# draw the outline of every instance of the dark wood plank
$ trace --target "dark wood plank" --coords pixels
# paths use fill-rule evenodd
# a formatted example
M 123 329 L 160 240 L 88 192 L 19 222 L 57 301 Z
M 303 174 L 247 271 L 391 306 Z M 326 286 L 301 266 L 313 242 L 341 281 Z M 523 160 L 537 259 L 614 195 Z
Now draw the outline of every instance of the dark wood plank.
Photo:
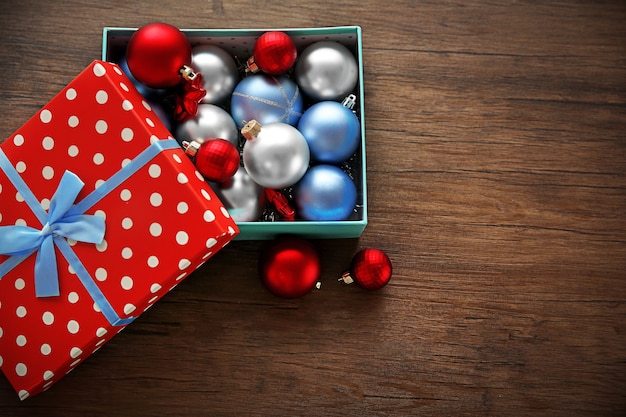
M 0 378 L 0 416 L 178 415 L 499 415 L 618 415 L 626 412 L 626 5 L 622 1 L 476 2 L 427 1 L 305 2 L 160 0 L 147 3 L 76 1 L 4 0 L 0 18 L 0 141 L 11 134 L 92 60 L 99 57 L 103 26 L 134 27 L 157 20 L 188 28 L 305 27 L 357 24 L 363 26 L 370 223 L 360 240 L 316 240 L 322 259 L 322 288 L 299 300 L 281 300 L 266 292 L 257 277 L 257 264 L 264 242 L 234 242 L 48 392 L 20 403 L 5 378 Z M 394 261 L 394 278 L 385 289 L 371 294 L 336 282 L 355 250 L 368 245 L 384 249 Z

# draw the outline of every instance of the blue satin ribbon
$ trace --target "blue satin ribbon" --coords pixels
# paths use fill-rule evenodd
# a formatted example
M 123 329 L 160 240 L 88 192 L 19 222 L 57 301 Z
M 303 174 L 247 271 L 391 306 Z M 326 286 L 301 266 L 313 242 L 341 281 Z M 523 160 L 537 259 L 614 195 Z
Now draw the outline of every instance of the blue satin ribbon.
M 37 256 L 35 266 L 35 289 L 37 297 L 48 297 L 60 295 L 56 258 L 53 242 L 64 237 L 78 241 L 97 244 L 101 243 L 104 237 L 105 229 L 104 219 L 98 216 L 88 215 L 67 215 L 84 184 L 76 174 L 66 170 L 50 202 L 50 207 L 43 226 L 40 230 L 26 226 L 8 226 L 0 227 L 0 253 L 7 255 L 28 255 L 37 250 Z
M 43 226 L 40 230 L 26 226 L 0 226 L 0 253 L 11 256 L 0 265 L 0 279 L 36 251 L 35 273 L 36 297 L 59 296 L 59 287 L 57 265 L 54 246 L 56 246 L 72 267 L 81 282 L 107 319 L 112 325 L 126 325 L 134 318 L 121 319 L 112 307 L 69 244 L 67 238 L 83 242 L 98 244 L 103 241 L 105 229 L 104 218 L 97 216 L 83 214 L 104 197 L 133 175 L 163 150 L 179 148 L 178 144 L 174 139 L 156 141 L 94 191 L 74 206 L 74 202 L 84 184 L 79 177 L 69 171 L 65 172 L 50 202 L 50 207 L 48 213 L 43 209 L 37 199 L 0 148 L 0 167 L 22 196 L 29 207 Z

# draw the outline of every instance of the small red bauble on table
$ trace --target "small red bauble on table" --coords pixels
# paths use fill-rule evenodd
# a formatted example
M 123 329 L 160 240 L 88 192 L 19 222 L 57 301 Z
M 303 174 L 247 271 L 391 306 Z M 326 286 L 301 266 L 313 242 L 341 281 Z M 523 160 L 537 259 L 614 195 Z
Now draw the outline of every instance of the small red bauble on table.
M 321 268 L 318 254 L 312 243 L 305 239 L 294 237 L 281 237 L 272 242 L 263 253 L 259 262 L 260 275 L 269 291 L 278 296 L 285 298 L 295 298 L 303 296 L 310 292 L 318 283 Z
M 253 56 L 248 59 L 247 64 L 247 71 L 255 72 L 261 71 L 269 75 L 280 75 L 285 73 L 293 67 L 297 58 L 297 50 L 293 41 L 288 35 L 283 32 L 277 31 L 272 31 L 262 34 L 255 44 L 253 51 Z
M 359 286 L 367 290 L 377 290 L 385 286 L 390 280 L 392 273 L 392 265 L 390 259 L 383 251 L 373 248 L 365 248 L 358 252 L 353 258 L 348 271 L 344 272 L 339 280 L 347 284 L 354 282 Z

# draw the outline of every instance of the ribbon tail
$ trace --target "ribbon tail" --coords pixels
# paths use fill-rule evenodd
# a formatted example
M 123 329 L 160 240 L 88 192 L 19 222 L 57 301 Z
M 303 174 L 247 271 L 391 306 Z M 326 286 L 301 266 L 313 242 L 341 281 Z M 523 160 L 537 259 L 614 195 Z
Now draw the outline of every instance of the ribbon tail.
M 52 236 L 48 235 L 42 242 L 40 249 L 37 253 L 35 267 L 35 288 L 37 297 L 45 297 L 60 296 L 58 277 L 56 256 L 55 255 L 54 242 Z

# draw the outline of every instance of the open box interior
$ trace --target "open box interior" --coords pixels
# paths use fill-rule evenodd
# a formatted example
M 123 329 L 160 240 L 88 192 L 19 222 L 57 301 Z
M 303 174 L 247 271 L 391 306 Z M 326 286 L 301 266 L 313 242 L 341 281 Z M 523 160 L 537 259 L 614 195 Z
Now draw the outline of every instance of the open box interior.
M 292 38 L 299 54 L 308 46 L 319 41 L 335 41 L 347 47 L 355 56 L 358 66 L 358 80 L 354 93 L 357 98 L 353 110 L 360 121 L 361 143 L 354 156 L 340 166 L 353 179 L 357 189 L 357 202 L 353 213 L 344 221 L 317 221 L 297 220 L 292 222 L 284 221 L 269 221 L 237 222 L 241 232 L 237 239 L 243 240 L 258 239 L 271 239 L 279 235 L 292 234 L 313 238 L 352 238 L 360 236 L 367 224 L 367 200 L 365 146 L 365 131 L 363 89 L 363 70 L 360 27 L 354 26 L 345 27 L 288 29 L 180 29 L 188 38 L 192 48 L 201 45 L 214 45 L 223 49 L 233 56 L 241 68 L 240 79 L 244 76 L 243 68 L 247 59 L 253 54 L 253 49 L 257 39 L 267 31 L 283 31 Z M 129 41 L 136 28 L 104 28 L 103 39 L 102 60 L 118 63 L 124 56 Z M 304 110 L 315 103 L 304 96 Z M 219 105 L 230 114 L 230 102 Z

